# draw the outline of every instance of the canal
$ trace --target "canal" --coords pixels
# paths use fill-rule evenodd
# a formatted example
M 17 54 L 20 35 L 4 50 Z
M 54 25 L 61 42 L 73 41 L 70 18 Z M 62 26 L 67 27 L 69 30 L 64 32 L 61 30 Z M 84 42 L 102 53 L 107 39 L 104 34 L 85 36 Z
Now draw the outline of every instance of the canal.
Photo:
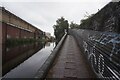
M 8 48 L 4 45 L 2 47 L 3 51 L 2 52 L 2 66 L 3 78 L 34 78 L 35 75 L 40 68 L 44 63 L 51 53 L 51 52 L 54 48 L 55 47 L 55 43 L 51 43 L 49 42 L 45 44 L 37 43 L 30 44 L 17 46 L 16 47 L 12 47 Z

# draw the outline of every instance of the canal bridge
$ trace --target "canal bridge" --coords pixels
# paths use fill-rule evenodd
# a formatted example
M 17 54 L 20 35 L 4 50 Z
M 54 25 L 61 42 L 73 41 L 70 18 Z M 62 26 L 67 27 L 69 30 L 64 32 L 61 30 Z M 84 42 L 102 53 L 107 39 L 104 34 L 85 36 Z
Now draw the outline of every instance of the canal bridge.
M 114 79 L 120 79 L 120 59 L 119 61 L 120 53 L 120 34 L 108 32 L 103 32 L 90 30 L 80 29 L 70 29 L 67 35 L 66 33 L 61 40 L 43 65 L 38 71 L 35 76 L 35 78 L 97 78 Z

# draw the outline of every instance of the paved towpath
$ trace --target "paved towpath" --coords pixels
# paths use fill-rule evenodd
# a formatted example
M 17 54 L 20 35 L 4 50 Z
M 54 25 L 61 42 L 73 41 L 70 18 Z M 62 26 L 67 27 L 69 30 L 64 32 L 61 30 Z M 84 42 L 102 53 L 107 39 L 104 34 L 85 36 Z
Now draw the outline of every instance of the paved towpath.
M 47 78 L 92 78 L 96 77 L 94 76 L 92 71 L 85 60 L 85 59 L 82 54 L 75 40 L 74 37 L 73 37 L 69 35 L 68 35 L 62 48 L 58 54 L 50 70 L 48 71 Z

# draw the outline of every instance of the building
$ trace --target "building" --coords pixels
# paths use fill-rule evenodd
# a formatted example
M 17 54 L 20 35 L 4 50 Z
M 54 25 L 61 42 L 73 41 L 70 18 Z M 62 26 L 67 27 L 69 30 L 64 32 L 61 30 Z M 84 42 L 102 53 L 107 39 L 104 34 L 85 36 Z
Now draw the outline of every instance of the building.
M 47 33 L 46 31 L 45 36 L 50 39 L 51 37 L 51 35 L 48 31 Z
M 19 17 L 10 12 L 3 7 L 0 7 L 0 31 L 1 29 L 0 34 L 0 43 L 6 43 L 6 40 L 9 39 L 38 39 L 42 37 L 43 35 L 43 31 L 37 28 L 31 24 L 27 22 Z

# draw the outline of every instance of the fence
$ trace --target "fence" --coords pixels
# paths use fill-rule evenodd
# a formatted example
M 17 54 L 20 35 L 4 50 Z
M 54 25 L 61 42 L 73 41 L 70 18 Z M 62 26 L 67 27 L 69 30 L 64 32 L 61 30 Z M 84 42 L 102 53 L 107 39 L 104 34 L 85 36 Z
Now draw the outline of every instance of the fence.
M 74 36 L 76 39 L 82 51 L 85 55 L 92 68 L 95 73 L 99 78 L 116 79 L 120 79 L 120 58 L 119 60 L 120 56 L 120 34 L 107 32 L 101 32 L 89 30 L 79 29 L 70 29 L 69 32 L 69 34 Z

